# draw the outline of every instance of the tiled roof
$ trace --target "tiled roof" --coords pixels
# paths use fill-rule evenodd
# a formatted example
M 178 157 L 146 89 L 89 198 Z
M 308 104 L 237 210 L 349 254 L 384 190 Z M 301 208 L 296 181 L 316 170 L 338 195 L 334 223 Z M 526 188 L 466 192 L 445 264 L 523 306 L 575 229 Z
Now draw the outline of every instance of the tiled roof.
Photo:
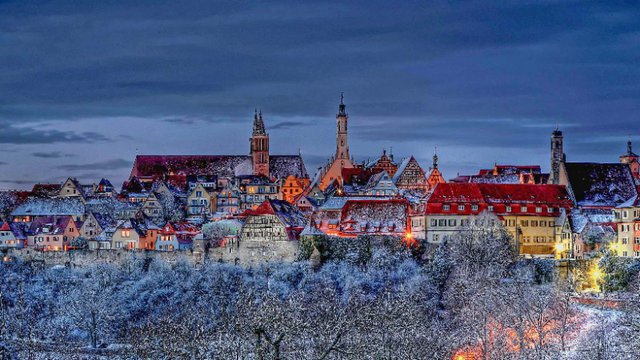
M 520 184 L 487 184 L 465 183 L 442 183 L 437 185 L 427 201 L 430 203 L 476 203 L 485 202 L 489 204 L 505 203 L 514 204 L 553 204 L 557 206 L 571 206 L 571 201 L 565 187 L 561 185 L 542 185 Z
M 614 207 L 623 203 L 629 199 L 637 195 L 635 182 L 628 165 L 617 163 L 565 163 L 565 167 L 573 195 L 576 201 L 579 206 Z
M 17 207 L 12 213 L 12 216 L 38 216 L 61 215 L 75 215 L 84 214 L 85 210 L 85 206 L 80 198 L 76 197 L 68 197 L 64 198 L 30 198 L 22 204 Z
M 161 178 L 166 174 L 199 175 L 211 175 L 221 177 L 231 177 L 243 175 L 251 175 L 252 171 L 251 157 L 247 155 L 137 155 L 131 176 L 142 177 Z M 275 178 L 285 178 L 290 175 L 303 178 L 308 177 L 302 157 L 298 155 L 270 155 L 270 168 L 271 176 Z

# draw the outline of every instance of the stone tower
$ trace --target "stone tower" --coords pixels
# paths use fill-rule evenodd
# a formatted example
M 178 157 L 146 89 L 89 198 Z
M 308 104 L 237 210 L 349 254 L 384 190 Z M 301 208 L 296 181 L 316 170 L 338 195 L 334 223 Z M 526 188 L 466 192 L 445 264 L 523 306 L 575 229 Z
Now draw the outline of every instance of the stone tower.
M 560 184 L 560 171 L 562 164 L 565 160 L 565 157 L 563 149 L 563 135 L 561 131 L 557 128 L 553 132 L 551 138 L 551 166 L 549 180 L 550 184 Z
M 349 154 L 348 139 L 348 116 L 346 112 L 346 107 L 344 103 L 343 93 L 341 93 L 341 97 L 338 114 L 336 116 L 337 129 L 336 136 L 336 149 L 335 160 L 349 160 L 350 158 Z
M 633 152 L 632 147 L 632 142 L 629 140 L 627 143 L 627 152 L 619 157 L 621 163 L 629 165 L 632 174 L 637 181 L 640 181 L 640 169 L 639 156 Z
M 250 140 L 250 154 L 252 158 L 253 171 L 253 175 L 261 175 L 266 177 L 270 177 L 269 158 L 269 137 L 265 129 L 261 111 L 259 112 L 256 110 L 254 114 L 253 131 Z
M 346 112 L 346 107 L 344 103 L 344 98 L 341 92 L 341 98 L 336 119 L 337 128 L 336 135 L 336 152 L 328 161 L 326 165 L 320 170 L 320 187 L 322 190 L 326 189 L 328 185 L 335 181 L 341 184 L 342 182 L 342 170 L 346 168 L 353 168 L 353 162 L 349 155 L 348 139 L 347 135 L 348 131 L 348 116 Z

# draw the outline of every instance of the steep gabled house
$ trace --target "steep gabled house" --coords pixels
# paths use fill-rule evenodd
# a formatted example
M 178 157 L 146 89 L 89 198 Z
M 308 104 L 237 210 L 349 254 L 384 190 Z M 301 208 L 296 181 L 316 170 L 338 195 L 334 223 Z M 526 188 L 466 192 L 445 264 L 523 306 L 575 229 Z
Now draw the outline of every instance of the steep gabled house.
M 171 252 L 179 250 L 179 245 L 177 236 L 177 232 L 175 228 L 172 223 L 166 223 L 162 228 L 157 234 L 157 238 L 155 244 L 155 251 Z
M 425 192 L 429 190 L 429 186 L 426 178 L 425 171 L 421 168 L 416 159 L 412 156 L 404 159 L 393 178 L 393 181 L 396 187 L 400 190 L 415 190 L 421 192 Z
M 81 223 L 80 230 L 80 236 L 81 236 L 87 239 L 94 239 L 104 231 L 110 228 L 115 227 L 116 223 L 115 219 L 111 218 L 107 213 L 89 212 L 86 216 L 85 221 Z
M 66 251 L 71 241 L 79 236 L 79 230 L 75 222 L 71 216 L 63 216 L 57 217 L 41 217 L 33 221 L 30 226 L 28 234 L 28 246 L 37 249 L 47 251 Z
M 110 181 L 108 179 L 102 178 L 98 184 L 94 186 L 93 194 L 97 196 L 112 196 L 117 195 L 114 187 Z
M 374 174 L 384 171 L 388 173 L 390 177 L 394 176 L 399 166 L 393 161 L 393 154 L 387 155 L 386 149 L 384 149 L 382 155 L 366 167 L 371 170 Z
M 208 190 L 202 184 L 198 183 L 189 194 L 187 198 L 187 216 L 194 218 L 199 218 L 201 223 L 204 217 L 216 212 L 217 200 L 215 194 L 210 194 Z
M 23 248 L 27 241 L 27 237 L 21 225 L 24 225 L 21 223 L 12 223 L 4 222 L 0 224 L 0 249 L 12 248 L 19 249 Z
M 144 201 L 141 210 L 144 215 L 150 218 L 155 219 L 161 219 L 163 216 L 163 208 L 158 198 L 155 193 L 151 192 Z
M 398 189 L 393 182 L 392 177 L 384 170 L 370 177 L 366 185 L 363 189 L 363 194 L 371 196 L 394 196 L 398 194 Z
M 70 177 L 63 183 L 58 194 L 59 197 L 78 197 L 84 200 L 84 188 L 76 178 L 72 178 Z

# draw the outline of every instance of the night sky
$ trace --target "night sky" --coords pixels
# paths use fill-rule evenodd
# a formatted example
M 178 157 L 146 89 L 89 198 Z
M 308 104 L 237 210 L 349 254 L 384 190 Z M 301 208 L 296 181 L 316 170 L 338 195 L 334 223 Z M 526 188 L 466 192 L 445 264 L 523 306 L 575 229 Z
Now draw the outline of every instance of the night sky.
M 574 161 L 617 161 L 629 138 L 640 144 L 640 7 L 636 5 L 587 5 L 582 1 L 480 1 L 476 2 L 420 1 L 251 2 L 127 1 L 0 1 L 0 188 L 30 188 L 34 182 L 59 182 L 70 175 L 90 183 L 107 176 L 118 187 L 129 174 L 135 154 L 247 154 L 254 107 L 262 109 L 271 141 L 272 154 L 296 154 L 300 148 L 311 175 L 335 150 L 335 115 L 342 90 L 350 117 L 350 148 L 357 161 L 375 158 L 386 148 L 392 147 L 397 160 L 412 153 L 428 169 L 436 145 L 445 179 L 491 166 L 494 162 L 549 167 L 549 134 L 558 124 L 564 132 L 567 158 Z

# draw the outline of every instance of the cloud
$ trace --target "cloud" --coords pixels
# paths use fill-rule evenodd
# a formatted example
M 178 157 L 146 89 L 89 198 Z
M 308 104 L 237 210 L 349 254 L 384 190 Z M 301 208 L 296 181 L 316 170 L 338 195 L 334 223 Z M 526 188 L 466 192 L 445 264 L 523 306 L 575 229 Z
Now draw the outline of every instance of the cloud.
M 0 129 L 0 144 L 42 144 L 65 143 L 90 143 L 98 141 L 104 141 L 108 140 L 104 135 L 90 131 L 78 132 L 68 131 L 64 131 L 53 129 L 38 129 L 33 127 L 9 125 L 4 124 Z
M 0 162 L 0 166 L 5 165 L 7 165 L 9 163 L 1 161 Z
M 102 171 L 111 170 L 116 170 L 126 168 L 132 166 L 132 162 L 124 159 L 113 159 L 104 161 L 85 164 L 71 164 L 61 165 L 56 168 L 67 171 L 75 171 L 104 170 Z
M 274 130 L 291 129 L 309 125 L 310 124 L 304 122 L 298 121 L 283 121 L 275 124 L 271 126 L 266 127 L 270 130 Z
M 180 117 L 174 117 L 172 118 L 168 118 L 162 119 L 162 121 L 175 124 L 186 125 L 193 125 L 196 121 L 196 120 L 192 118 Z
M 52 151 L 50 152 L 36 152 L 32 153 L 32 156 L 40 158 L 50 159 L 61 158 L 67 158 L 77 156 L 73 154 L 63 153 L 59 151 Z

